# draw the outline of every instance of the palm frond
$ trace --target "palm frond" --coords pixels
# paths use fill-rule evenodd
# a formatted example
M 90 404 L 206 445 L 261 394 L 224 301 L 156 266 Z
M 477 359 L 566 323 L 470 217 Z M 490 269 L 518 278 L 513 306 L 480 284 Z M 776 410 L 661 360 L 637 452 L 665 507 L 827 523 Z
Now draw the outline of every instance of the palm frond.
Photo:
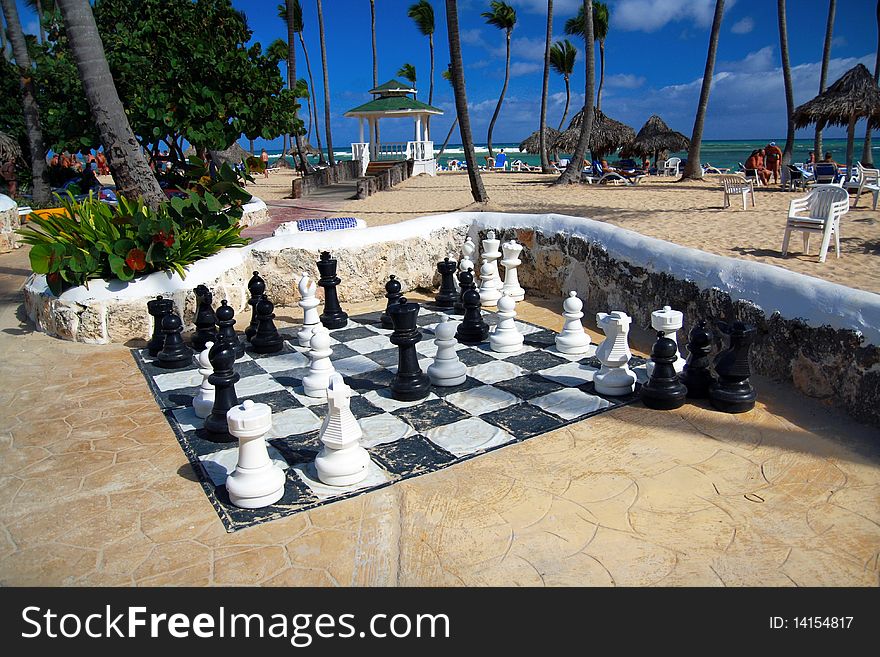
M 421 34 L 425 36 L 433 35 L 435 28 L 434 11 L 432 5 L 426 0 L 418 0 L 420 1 L 410 6 L 407 13 L 408 17 L 412 18 Z
M 517 19 L 516 10 L 505 2 L 498 0 L 493 0 L 490 4 L 491 11 L 484 12 L 480 15 L 485 19 L 487 24 L 492 25 L 498 28 L 509 32 L 513 29 Z

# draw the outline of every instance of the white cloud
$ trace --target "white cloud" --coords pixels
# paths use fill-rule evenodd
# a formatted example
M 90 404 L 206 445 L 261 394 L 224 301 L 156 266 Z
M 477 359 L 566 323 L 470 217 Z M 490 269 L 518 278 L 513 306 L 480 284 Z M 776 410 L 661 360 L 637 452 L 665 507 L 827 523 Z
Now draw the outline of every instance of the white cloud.
M 730 32 L 737 34 L 746 34 L 751 32 L 754 28 L 754 20 L 750 17 L 746 16 L 732 25 Z
M 512 55 L 518 59 L 543 62 L 545 45 L 545 39 L 541 37 L 520 37 L 514 32 L 511 43 L 511 49 Z M 568 39 L 571 43 L 571 37 L 566 35 L 555 35 L 551 37 L 551 44 L 557 41 Z M 577 48 L 577 39 L 572 43 L 578 52 L 580 58 L 581 49 Z
M 631 74 L 616 74 L 605 77 L 605 86 L 607 87 L 623 89 L 635 89 L 643 86 L 646 80 L 645 76 L 638 76 Z
M 543 14 L 546 18 L 547 4 L 547 0 L 507 0 L 507 3 L 523 11 Z M 582 0 L 555 0 L 554 5 L 554 15 L 568 14 L 577 12 L 579 7 L 583 4 Z
M 719 62 L 715 69 L 718 71 L 728 71 L 751 72 L 769 71 L 774 69 L 778 62 L 774 54 L 775 50 L 774 46 L 767 46 L 756 51 L 749 53 L 741 60 Z
M 481 28 L 464 29 L 460 33 L 460 39 L 462 43 L 470 45 L 485 45 L 485 40 L 483 36 Z
M 702 28 L 711 25 L 715 8 L 715 0 L 621 0 L 612 7 L 612 17 L 611 24 L 616 28 L 629 31 L 637 31 L 652 32 L 659 30 L 668 23 L 678 21 L 692 21 Z M 725 8 L 727 12 L 734 4 L 735 0 L 728 0 Z
M 511 65 L 510 73 L 512 77 L 527 75 L 543 69 L 543 65 L 538 63 L 530 62 L 513 62 Z
M 832 47 L 842 47 L 848 45 L 848 42 L 846 38 L 842 36 L 837 36 L 832 38 Z

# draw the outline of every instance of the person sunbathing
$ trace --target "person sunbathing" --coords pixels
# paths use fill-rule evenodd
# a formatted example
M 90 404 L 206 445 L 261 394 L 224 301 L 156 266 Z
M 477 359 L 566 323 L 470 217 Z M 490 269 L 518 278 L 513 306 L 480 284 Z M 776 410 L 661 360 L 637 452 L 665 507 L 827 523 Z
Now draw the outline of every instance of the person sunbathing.
M 627 178 L 631 178 L 643 175 L 643 172 L 622 169 L 609 165 L 605 159 L 601 159 L 600 162 L 602 174 L 612 172 Z
M 765 168 L 763 156 L 763 149 L 753 151 L 745 163 L 746 170 L 755 170 L 761 183 L 767 186 L 771 175 L 770 171 Z

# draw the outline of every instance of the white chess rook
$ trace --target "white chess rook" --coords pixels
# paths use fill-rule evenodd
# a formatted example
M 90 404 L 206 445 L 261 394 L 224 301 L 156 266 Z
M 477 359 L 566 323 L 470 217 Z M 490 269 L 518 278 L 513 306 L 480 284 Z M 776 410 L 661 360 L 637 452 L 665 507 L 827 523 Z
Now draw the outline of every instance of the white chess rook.
M 512 239 L 507 242 L 502 244 L 503 258 L 501 262 L 505 269 L 505 274 L 503 283 L 502 292 L 509 294 L 515 301 L 522 301 L 524 298 L 525 290 L 519 285 L 518 278 L 518 268 L 522 263 L 519 257 L 524 247 Z
M 307 354 L 311 361 L 309 372 L 303 379 L 304 394 L 309 397 L 320 398 L 326 398 L 331 377 L 335 372 L 335 368 L 330 358 L 332 354 L 329 331 L 324 326 L 319 324 L 314 330 L 310 343 L 310 350 Z
M 600 329 L 605 333 L 606 337 L 597 350 L 596 356 L 602 364 L 599 370 L 594 376 L 593 381 L 596 392 L 603 395 L 614 396 L 620 396 L 635 392 L 636 375 L 629 369 L 628 364 L 631 354 L 627 341 L 629 328 L 632 320 L 626 313 L 619 311 L 614 311 L 610 313 L 597 313 L 597 323 Z
M 227 421 L 229 433 L 239 439 L 238 458 L 235 470 L 227 477 L 226 486 L 231 502 L 238 507 L 252 509 L 265 507 L 275 503 L 283 496 L 286 477 L 284 471 L 271 460 L 263 437 L 272 427 L 272 411 L 268 405 L 246 400 L 241 405 L 231 408 L 227 413 Z
M 524 338 L 516 326 L 514 319 L 517 314 L 515 310 L 516 300 L 506 292 L 498 302 L 498 310 L 497 314 L 500 320 L 489 337 L 490 347 L 493 351 L 502 353 L 519 351 L 523 347 Z
M 455 338 L 458 322 L 452 322 L 447 315 L 441 313 L 441 319 L 434 329 L 437 352 L 432 363 L 427 369 L 427 373 L 433 385 L 443 387 L 455 386 L 464 383 L 466 379 L 466 365 L 460 361 L 456 349 L 457 342 Z
M 350 409 L 351 390 L 340 374 L 336 373 L 331 376 L 329 389 L 327 393 L 328 405 L 328 413 L 321 426 L 319 437 L 324 446 L 315 459 L 315 467 L 320 480 L 328 486 L 345 486 L 355 484 L 363 480 L 368 475 L 369 455 L 359 443 L 362 433 L 362 429 Z
M 496 239 L 494 230 L 487 231 L 487 238 L 482 240 L 483 254 L 483 263 L 489 265 L 491 269 L 492 279 L 492 285 L 500 291 L 503 285 L 498 267 L 498 260 L 503 256 L 499 250 L 500 240 Z M 481 267 L 481 288 L 482 286 L 482 274 L 483 270 Z
M 298 304 L 303 310 L 304 315 L 303 320 L 303 324 L 297 335 L 299 345 L 303 347 L 308 347 L 315 327 L 320 324 L 320 318 L 317 307 L 320 303 L 316 295 L 317 284 L 304 272 L 301 272 L 298 284 L 298 288 L 301 298 Z
M 198 393 L 193 399 L 193 408 L 196 416 L 203 419 L 208 417 L 212 413 L 215 397 L 215 386 L 209 382 L 208 378 L 213 372 L 208 355 L 214 343 L 210 341 L 205 343 L 205 349 L 194 356 L 194 359 L 198 367 L 198 373 L 203 376 Z
M 588 352 L 591 341 L 584 329 L 580 319 L 585 315 L 582 311 L 583 303 L 577 296 L 576 291 L 570 291 L 569 297 L 565 299 L 563 306 L 565 321 L 563 329 L 555 338 L 556 347 L 559 352 L 567 354 L 582 354 Z
M 672 340 L 676 345 L 676 354 L 677 358 L 673 364 L 676 373 L 680 374 L 683 370 L 686 363 L 686 359 L 682 357 L 678 346 L 677 337 L 677 331 L 683 327 L 683 313 L 672 309 L 667 304 L 663 309 L 652 312 L 651 322 L 653 330 L 663 332 L 665 336 Z M 652 376 L 655 363 L 650 359 L 646 365 L 646 369 L 648 377 Z
M 501 297 L 501 292 L 499 288 L 496 284 L 497 276 L 489 262 L 485 262 L 481 268 L 481 276 L 479 292 L 481 306 L 485 308 L 495 307 L 498 301 Z

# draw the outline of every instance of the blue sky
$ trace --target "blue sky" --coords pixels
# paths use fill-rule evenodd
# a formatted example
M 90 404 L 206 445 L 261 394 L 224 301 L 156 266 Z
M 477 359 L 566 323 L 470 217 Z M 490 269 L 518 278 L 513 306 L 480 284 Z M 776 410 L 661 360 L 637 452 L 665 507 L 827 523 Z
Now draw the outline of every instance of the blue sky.
M 690 136 L 704 65 L 715 0 L 607 0 L 611 15 L 606 47 L 606 71 L 603 112 L 638 129 L 651 114 L 658 112 L 671 127 Z M 776 3 L 770 0 L 727 0 L 704 139 L 785 139 L 785 100 L 781 73 Z M 347 110 L 368 100 L 372 79 L 369 1 L 365 0 L 324 0 L 334 148 L 343 151 L 357 136 L 357 121 L 341 116 Z M 508 0 L 519 15 L 512 42 L 512 77 L 492 141 L 517 142 L 538 128 L 547 0 Z M 504 33 L 486 24 L 480 13 L 488 9 L 489 0 L 458 0 L 468 98 L 475 141 L 482 143 L 504 79 Z M 412 0 L 376 0 L 380 83 L 392 78 L 405 61 L 416 66 L 420 100 L 428 101 L 429 44 L 405 13 Z M 817 95 L 828 0 L 789 0 L 787 16 L 796 105 Z M 875 0 L 842 0 L 837 7 L 828 84 L 860 61 L 873 72 L 878 38 Z M 441 142 L 455 116 L 451 85 L 439 76 L 449 60 L 444 0 L 431 0 L 436 15 L 434 104 L 447 113 L 432 122 L 432 139 Z M 254 40 L 266 46 L 277 38 L 286 38 L 286 28 L 275 12 L 279 0 L 233 0 L 233 4 L 247 14 Z M 320 114 L 323 121 L 323 95 L 315 0 L 303 0 L 305 36 L 317 88 Z M 565 98 L 563 78 L 551 72 L 548 124 L 555 127 L 561 118 Z M 554 38 L 563 38 L 564 21 L 575 14 L 582 0 L 554 0 Z M 581 41 L 572 86 L 572 114 L 583 105 L 584 71 Z M 412 132 L 411 122 L 388 120 L 382 123 L 383 140 L 405 140 Z M 26 31 L 37 29 L 32 14 L 18 1 Z M 831 128 L 826 136 L 846 136 L 842 128 Z M 298 53 L 298 74 L 305 76 L 301 49 Z M 799 137 L 812 137 L 812 128 L 798 132 Z

